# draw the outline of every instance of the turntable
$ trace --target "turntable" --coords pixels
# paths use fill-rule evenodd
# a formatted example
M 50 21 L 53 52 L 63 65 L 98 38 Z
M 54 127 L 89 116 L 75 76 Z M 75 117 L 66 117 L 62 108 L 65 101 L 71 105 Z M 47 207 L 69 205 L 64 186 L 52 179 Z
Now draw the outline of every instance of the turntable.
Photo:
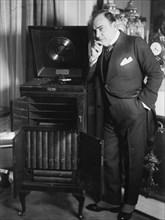
M 66 75 L 69 77 L 82 77 L 86 68 L 88 61 L 88 52 L 87 50 L 88 46 L 87 27 L 83 26 L 73 26 L 53 27 L 29 26 L 29 30 L 31 38 L 36 66 L 37 72 L 37 77 L 57 77 L 62 74 Z
M 21 95 L 26 95 L 29 91 L 33 87 L 35 91 L 40 91 L 41 93 L 42 87 L 44 91 L 59 91 L 60 87 L 67 91 L 73 89 L 77 90 L 82 89 L 82 84 L 84 87 L 84 80 L 88 64 L 88 46 L 87 27 L 83 26 L 75 26 L 53 27 L 29 26 L 29 31 L 33 50 L 34 58 L 36 66 L 36 79 L 33 80 L 25 84 L 20 86 Z M 69 85 L 73 86 L 70 88 L 67 86 Z
M 12 126 L 13 130 L 18 128 L 25 124 L 42 125 L 52 125 L 54 126 L 58 124 L 71 128 L 86 131 L 86 98 L 87 94 L 86 87 L 84 80 L 87 74 L 88 62 L 88 35 L 87 26 L 69 26 L 57 27 L 35 26 L 29 26 L 29 30 L 31 42 L 36 69 L 35 77 L 30 81 L 20 86 L 20 90 L 21 98 L 17 99 L 12 102 Z

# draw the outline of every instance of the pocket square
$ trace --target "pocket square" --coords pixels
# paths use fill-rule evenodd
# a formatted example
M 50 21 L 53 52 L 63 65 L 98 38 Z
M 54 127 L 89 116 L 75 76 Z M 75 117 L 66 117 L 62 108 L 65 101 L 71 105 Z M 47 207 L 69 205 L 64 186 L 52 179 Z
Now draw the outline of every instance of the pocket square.
M 130 58 L 125 58 L 121 61 L 120 66 L 123 66 L 129 63 L 133 60 L 132 57 L 128 57 Z

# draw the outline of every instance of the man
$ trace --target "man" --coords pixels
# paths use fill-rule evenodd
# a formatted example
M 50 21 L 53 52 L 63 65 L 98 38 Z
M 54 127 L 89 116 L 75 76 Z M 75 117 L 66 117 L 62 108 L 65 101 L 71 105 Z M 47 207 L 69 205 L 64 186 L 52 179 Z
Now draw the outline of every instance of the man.
M 101 10 L 94 12 L 92 19 L 92 26 L 95 40 L 92 46 L 89 60 L 90 66 L 88 80 L 92 80 L 95 76 L 99 77 L 100 85 L 105 112 L 104 117 L 104 140 L 105 146 L 104 179 L 104 192 L 103 199 L 97 203 L 88 205 L 87 208 L 92 211 L 102 211 L 107 210 L 113 212 L 118 212 L 118 220 L 126 220 L 130 219 L 137 203 L 140 186 L 142 178 L 144 153 L 147 142 L 147 114 L 154 111 L 157 94 L 163 78 L 163 74 L 159 64 L 156 60 L 149 47 L 142 38 L 138 37 L 129 36 L 118 30 L 116 26 L 115 17 L 108 11 Z M 125 189 L 123 199 L 121 193 L 121 166 L 122 162 L 121 155 L 124 151 Z M 144 84 L 144 80 L 147 75 L 147 80 Z

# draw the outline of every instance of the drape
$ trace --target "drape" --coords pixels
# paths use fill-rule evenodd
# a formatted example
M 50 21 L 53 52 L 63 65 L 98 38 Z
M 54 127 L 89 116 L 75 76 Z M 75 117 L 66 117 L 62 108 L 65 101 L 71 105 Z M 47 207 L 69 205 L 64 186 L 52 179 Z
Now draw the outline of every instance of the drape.
M 26 81 L 28 73 L 33 70 L 29 68 L 30 58 L 30 54 L 28 42 L 28 25 L 56 25 L 56 5 L 55 0 L 0 0 L 0 106 L 10 106 L 10 100 L 11 100 L 20 96 L 19 90 L 19 86 Z

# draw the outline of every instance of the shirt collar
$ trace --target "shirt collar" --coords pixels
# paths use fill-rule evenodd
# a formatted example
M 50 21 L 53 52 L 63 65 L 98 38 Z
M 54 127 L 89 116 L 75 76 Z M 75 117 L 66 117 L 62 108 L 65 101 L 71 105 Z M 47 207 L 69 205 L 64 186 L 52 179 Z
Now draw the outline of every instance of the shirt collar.
M 117 40 L 120 34 L 120 31 L 118 29 L 114 37 L 110 43 L 110 45 L 113 45 Z

